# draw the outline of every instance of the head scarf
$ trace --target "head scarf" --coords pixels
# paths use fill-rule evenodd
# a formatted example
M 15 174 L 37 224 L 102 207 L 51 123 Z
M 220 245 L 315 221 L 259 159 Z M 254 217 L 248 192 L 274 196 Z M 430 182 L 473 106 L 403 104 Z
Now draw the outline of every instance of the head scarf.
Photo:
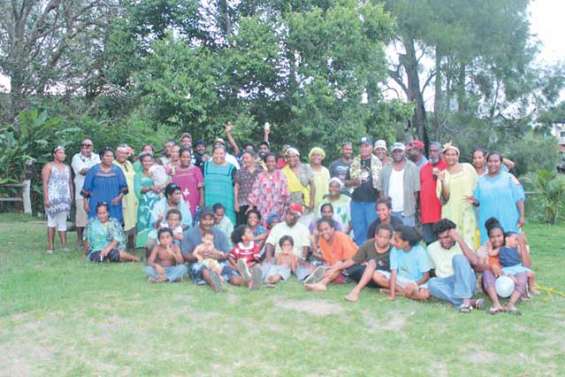
M 322 156 L 322 159 L 325 159 L 326 155 L 324 150 L 322 148 L 318 147 L 315 147 L 311 149 L 308 155 L 308 158 L 311 159 L 314 154 L 318 154 Z
M 460 155 L 460 151 L 459 150 L 456 146 L 451 143 L 453 142 L 449 142 L 443 145 L 443 149 L 442 153 L 444 153 L 448 150 L 451 149 L 456 151 L 458 155 Z

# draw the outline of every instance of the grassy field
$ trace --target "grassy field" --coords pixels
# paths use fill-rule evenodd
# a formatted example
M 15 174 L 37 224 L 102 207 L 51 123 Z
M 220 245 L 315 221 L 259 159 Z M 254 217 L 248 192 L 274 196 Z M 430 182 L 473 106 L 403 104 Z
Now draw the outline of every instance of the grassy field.
M 546 293 L 520 305 L 523 315 L 519 317 L 502 314 L 494 317 L 480 311 L 465 315 L 440 302 L 417 303 L 401 299 L 391 302 L 374 290 L 365 290 L 358 304 L 349 304 L 342 299 L 351 286 L 333 286 L 324 294 L 307 294 L 297 282 L 291 281 L 274 288 L 252 292 L 232 286 L 223 294 L 213 294 L 210 289 L 189 283 L 155 285 L 147 283 L 140 264 L 95 265 L 87 263 L 75 252 L 45 255 L 45 224 L 17 215 L 0 215 L 0 375 L 11 376 L 131 376 L 487 376 L 565 376 L 565 298 L 556 293 Z M 564 290 L 565 227 L 529 225 L 528 230 L 538 280 L 542 286 Z

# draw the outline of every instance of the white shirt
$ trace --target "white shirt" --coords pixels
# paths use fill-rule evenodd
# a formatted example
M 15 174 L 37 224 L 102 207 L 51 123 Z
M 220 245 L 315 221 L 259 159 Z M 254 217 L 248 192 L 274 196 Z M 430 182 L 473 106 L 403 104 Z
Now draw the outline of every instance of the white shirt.
M 240 165 L 237 159 L 234 155 L 231 154 L 226 152 L 226 154 L 225 158 L 227 162 L 232 164 L 238 170 L 240 169 Z
M 93 152 L 90 157 L 86 157 L 86 156 L 80 153 L 75 154 L 72 159 L 71 165 L 75 175 L 74 181 L 75 187 L 76 198 L 83 197 L 79 195 L 83 187 L 86 173 L 83 175 L 79 172 L 84 169 L 89 169 L 96 165 L 100 163 L 99 155 Z
M 391 199 L 392 208 L 392 212 L 404 212 L 404 175 L 405 169 L 398 171 L 393 168 L 391 172 L 389 183 L 389 195 Z

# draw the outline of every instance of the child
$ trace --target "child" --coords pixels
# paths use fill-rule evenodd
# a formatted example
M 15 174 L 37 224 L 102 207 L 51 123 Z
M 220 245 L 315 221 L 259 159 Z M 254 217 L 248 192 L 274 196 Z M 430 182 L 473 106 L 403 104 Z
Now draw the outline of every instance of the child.
M 229 240 L 234 229 L 234 227 L 231 221 L 225 214 L 225 207 L 220 203 L 215 203 L 212 208 L 214 213 L 215 227 L 219 230 L 223 232 Z M 233 246 L 230 241 L 230 248 Z
M 173 232 L 168 228 L 163 228 L 158 231 L 158 244 L 154 246 L 148 259 L 148 264 L 145 268 L 145 272 L 151 282 L 158 283 L 167 281 L 172 282 L 180 281 L 187 273 L 187 269 L 184 264 L 184 260 L 179 247 L 173 243 Z
M 294 241 L 292 237 L 287 235 L 280 238 L 279 245 L 281 249 L 280 252 L 275 255 L 275 263 L 268 268 L 265 279 L 268 284 L 273 285 L 283 280 L 287 280 L 290 276 L 291 272 L 295 272 L 298 266 L 298 259 L 294 252 Z
M 214 254 L 218 253 L 214 246 L 214 233 L 207 231 L 202 235 L 202 243 L 195 248 L 193 252 L 193 256 L 197 258 L 198 262 L 205 266 L 209 270 L 217 275 L 218 277 L 220 288 L 224 280 L 222 276 L 222 272 L 223 266 L 216 260 L 205 256 L 209 253 Z
M 417 300 L 424 300 L 428 299 L 430 295 L 426 285 L 430 277 L 429 271 L 432 267 L 429 258 L 425 249 L 419 244 L 421 237 L 415 228 L 402 225 L 397 228 L 394 237 L 393 246 L 390 256 L 390 264 L 389 299 L 394 300 L 397 293 L 402 293 L 405 297 Z M 387 271 L 378 271 L 382 275 L 388 276 Z
M 173 243 L 180 247 L 180 244 L 183 238 L 182 215 L 180 211 L 176 208 L 172 208 L 166 213 L 165 221 L 158 224 L 159 229 L 152 229 L 148 235 L 148 242 L 146 248 L 146 257 L 149 258 L 149 255 L 158 241 L 158 230 L 161 229 L 166 228 L 170 229 L 173 235 Z
M 505 246 L 495 249 L 489 242 L 487 248 L 491 269 L 497 277 L 503 274 L 512 276 L 520 273 L 527 272 L 529 292 L 534 295 L 538 294 L 536 287 L 535 273 L 529 268 L 524 266 L 524 264 L 531 266 L 531 260 L 528 251 L 527 245 L 523 236 L 513 232 L 507 232 L 505 235 Z
M 229 260 L 233 267 L 237 269 L 249 288 L 254 289 L 259 289 L 262 281 L 262 275 L 260 267 L 257 263 L 260 259 L 260 250 L 259 245 L 254 240 L 254 235 L 250 227 L 244 225 L 240 225 L 232 232 L 232 241 L 235 246 L 234 246 L 229 255 Z
M 156 164 L 153 164 L 149 170 L 152 180 L 153 178 L 154 185 L 162 189 L 164 189 L 167 185 L 169 181 L 169 176 L 166 171 L 165 167 L 159 164 L 155 163 Z

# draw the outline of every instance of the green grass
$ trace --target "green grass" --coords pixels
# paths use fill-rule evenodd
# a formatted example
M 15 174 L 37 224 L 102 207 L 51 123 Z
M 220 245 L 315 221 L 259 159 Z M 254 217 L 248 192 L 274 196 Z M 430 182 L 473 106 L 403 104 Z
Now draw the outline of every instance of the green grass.
M 565 372 L 565 299 L 557 294 L 545 294 L 519 305 L 524 314 L 520 317 L 506 315 L 490 316 L 482 312 L 461 315 L 445 304 L 437 302 L 417 303 L 402 299 L 391 302 L 374 290 L 366 289 L 357 305 L 346 303 L 342 298 L 352 286 L 332 286 L 325 294 L 308 294 L 295 281 L 254 292 L 232 286 L 224 294 L 213 294 L 209 288 L 195 286 L 191 283 L 154 285 L 147 283 L 140 264 L 95 265 L 87 263 L 75 252 L 45 255 L 45 224 L 28 218 L 1 215 L 0 220 L 0 375 L 12 376 L 25 375 L 82 376 L 96 375 L 173 376 L 454 376 L 560 376 Z M 565 227 L 529 225 L 528 230 L 538 280 L 542 286 L 563 289 L 565 282 L 563 270 Z

